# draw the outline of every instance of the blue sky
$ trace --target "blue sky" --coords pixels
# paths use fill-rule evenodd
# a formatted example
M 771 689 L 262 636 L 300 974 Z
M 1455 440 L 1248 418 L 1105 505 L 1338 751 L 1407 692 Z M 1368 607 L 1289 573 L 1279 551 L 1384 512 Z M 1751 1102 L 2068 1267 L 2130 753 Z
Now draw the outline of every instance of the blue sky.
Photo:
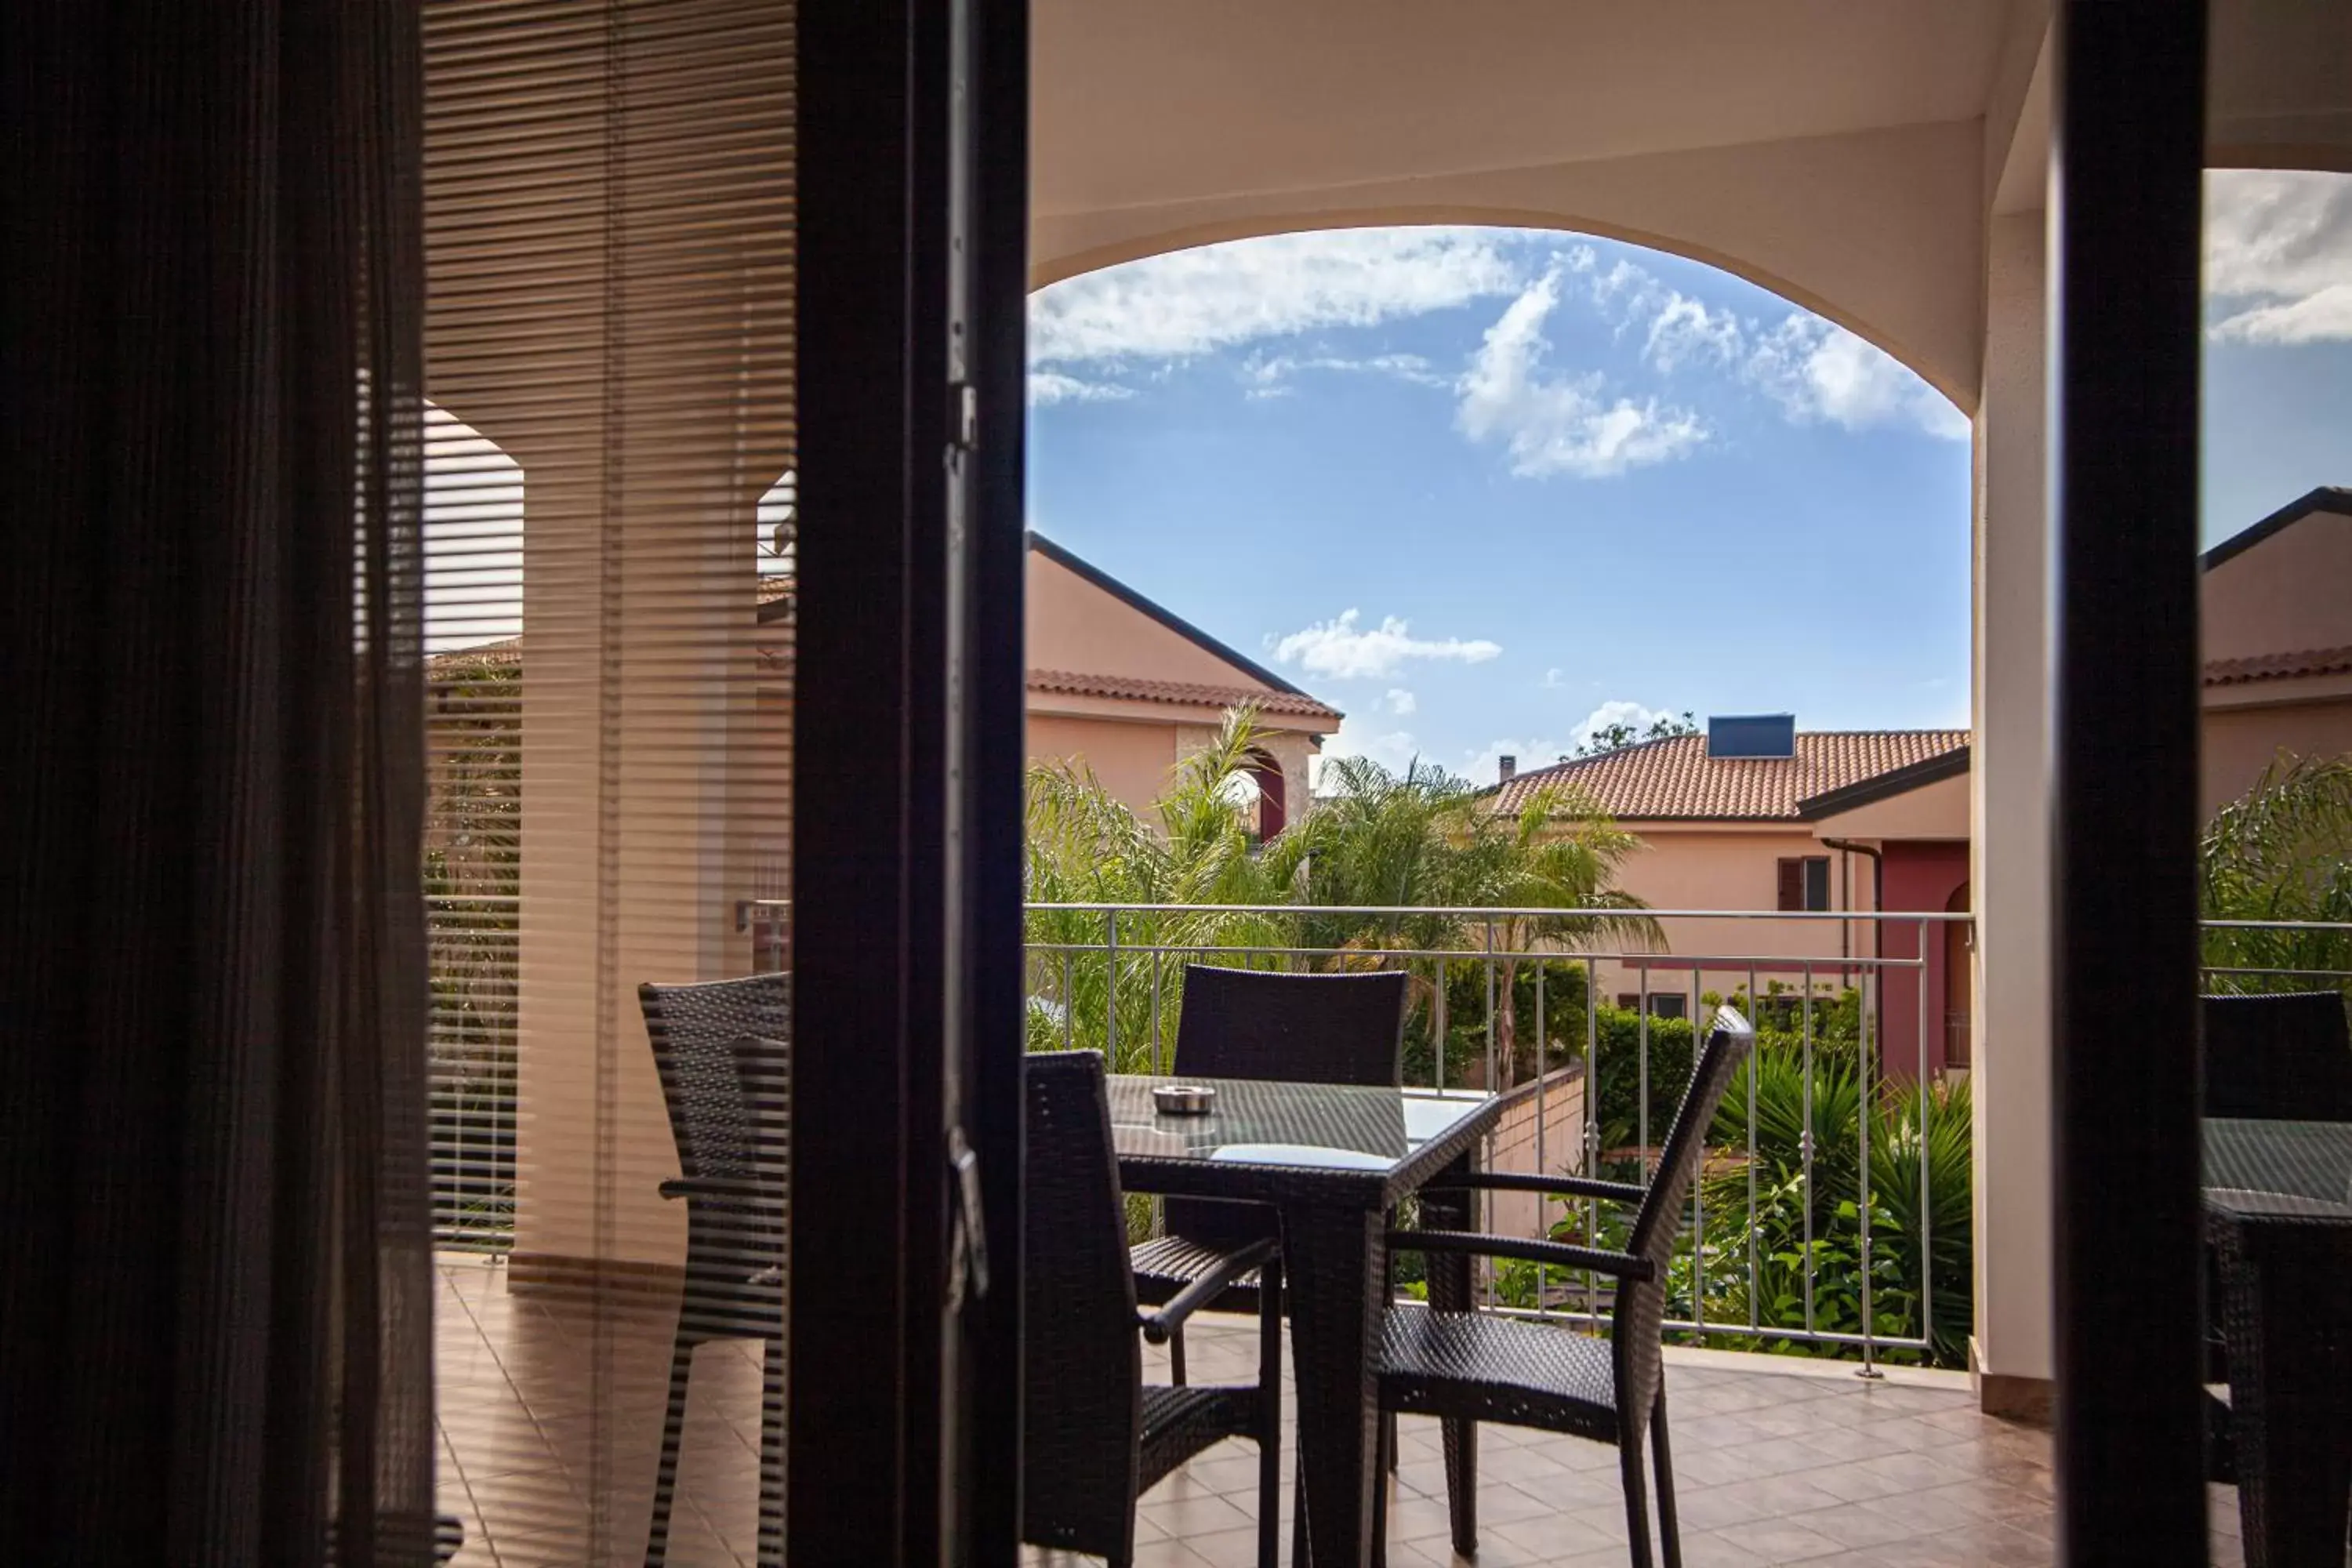
M 1596 720 L 1659 710 L 1793 711 L 1806 729 L 1965 725 L 1968 712 L 1969 452 L 1965 422 L 1944 399 L 1874 348 L 1766 291 L 1696 262 L 1604 240 L 1526 231 L 1409 229 L 1278 237 L 1160 257 L 1057 284 L 1032 299 L 1031 524 L 1349 713 L 1335 749 L 1399 765 L 1413 755 L 1490 781 L 1499 752 L 1542 763 L 1571 746 Z M 2219 539 L 2319 483 L 2352 483 L 2352 180 L 2322 176 L 2218 176 L 2210 205 L 2206 533 Z

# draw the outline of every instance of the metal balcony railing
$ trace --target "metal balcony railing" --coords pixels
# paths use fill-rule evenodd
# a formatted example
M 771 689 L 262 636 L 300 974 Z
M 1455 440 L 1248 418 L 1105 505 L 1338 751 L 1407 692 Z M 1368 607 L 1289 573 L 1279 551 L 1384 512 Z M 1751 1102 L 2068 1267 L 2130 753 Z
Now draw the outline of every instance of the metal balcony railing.
M 1887 1352 L 1951 1360 L 1968 1332 L 1970 1262 L 1966 1065 L 1979 1006 L 1969 984 L 1967 913 L 1638 910 L 1654 931 L 1623 924 L 1629 911 L 1469 908 L 1035 904 L 1027 909 L 1026 1026 L 1032 1048 L 1097 1047 L 1122 1071 L 1168 1068 L 1187 963 L 1297 970 L 1402 968 L 1412 976 L 1406 1061 L 1409 1082 L 1486 1087 L 1515 1098 L 1487 1157 L 1509 1168 L 1642 1180 L 1664 1139 L 1697 1036 L 1718 1005 L 1738 1005 L 1759 1026 L 1759 1048 L 1712 1131 L 1706 1175 L 1694 1193 L 1669 1326 L 1690 1334 L 1760 1344 L 1802 1343 L 1874 1362 Z M 513 900 L 438 900 L 434 910 L 434 1215 L 441 1244 L 501 1249 L 510 1243 L 516 1132 L 517 922 Z M 2352 988 L 2352 969 L 2309 960 L 2352 929 L 2295 922 L 2210 922 L 2231 950 L 2203 975 L 2209 989 Z M 1505 1263 L 1484 1279 L 1496 1309 L 1584 1322 L 1606 1316 L 1606 1282 Z M 1488 1224 L 1612 1240 L 1610 1214 L 1513 1195 L 1496 1198 Z M 733 910 L 760 971 L 789 963 L 790 902 L 750 898 Z

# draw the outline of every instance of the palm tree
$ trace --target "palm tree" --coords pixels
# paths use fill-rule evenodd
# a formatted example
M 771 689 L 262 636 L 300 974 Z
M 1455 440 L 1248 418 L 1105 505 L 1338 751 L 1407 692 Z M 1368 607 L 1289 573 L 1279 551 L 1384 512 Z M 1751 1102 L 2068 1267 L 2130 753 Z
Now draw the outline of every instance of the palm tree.
M 1156 1011 L 1172 1016 L 1181 988 L 1181 970 L 1168 974 L 1167 957 L 1192 953 L 1211 960 L 1295 945 L 1292 924 L 1281 917 L 1200 906 L 1286 904 L 1305 843 L 1286 834 L 1262 848 L 1254 845 L 1240 779 L 1246 774 L 1256 735 L 1254 710 L 1229 711 L 1216 739 L 1179 763 L 1155 805 L 1156 826 L 1110 794 L 1083 763 L 1038 764 L 1027 775 L 1027 899 L 1033 905 L 1064 903 L 1183 906 L 1173 910 L 1125 912 L 1032 909 L 1026 939 L 1049 972 L 1041 977 L 1053 1003 L 1031 1007 L 1033 1043 L 1070 1043 L 1105 1048 L 1121 1071 L 1149 1068 Z M 1132 957 L 1113 956 L 1112 939 Z
M 1346 952 L 1406 949 L 1496 952 L 1499 996 L 1496 1040 L 1500 1089 L 1516 1080 L 1517 1020 L 1513 988 L 1528 952 L 1611 936 L 1650 944 L 1660 941 L 1657 924 L 1639 913 L 1643 901 L 1612 886 L 1616 869 L 1640 846 L 1584 795 L 1553 787 L 1532 792 L 1516 814 L 1500 813 L 1468 782 L 1415 760 L 1400 776 L 1364 758 L 1347 758 L 1326 766 L 1326 794 L 1307 821 L 1307 902 L 1320 906 L 1410 906 L 1423 912 L 1389 916 L 1309 915 L 1310 944 Z M 1611 913 L 1467 919 L 1433 912 L 1445 907 L 1605 910 Z M 1443 1032 L 1443 963 L 1428 980 L 1415 977 L 1415 1000 L 1430 1006 L 1433 1040 Z
M 2352 923 L 2352 756 L 2295 758 L 2283 753 L 2242 797 L 2221 807 L 2208 826 L 2200 845 L 2202 912 L 2207 919 Z M 2308 973 L 2298 977 L 2288 971 L 2352 973 L 2352 931 L 2207 930 L 2204 960 L 2210 969 L 2255 972 L 2217 974 L 2217 982 L 2234 990 L 2303 989 L 2313 984 Z M 2337 981 L 2340 987 L 2352 991 L 2352 981 Z
M 1216 740 L 1180 763 L 1155 805 L 1156 826 L 1112 796 L 1082 763 L 1034 766 L 1028 778 L 1027 895 L 1033 904 L 1176 905 L 1112 916 L 1095 910 L 1033 909 L 1027 938 L 1048 969 L 1030 1025 L 1037 1042 L 1104 1046 L 1130 1071 L 1145 1062 L 1159 1016 L 1172 1016 L 1181 978 L 1164 961 L 1174 955 L 1245 963 L 1268 952 L 1314 953 L 1327 968 L 1385 968 L 1402 962 L 1382 954 L 1486 948 L 1490 931 L 1505 998 L 1528 952 L 1605 934 L 1644 942 L 1657 940 L 1639 900 L 1612 886 L 1615 868 L 1639 845 L 1583 797 L 1549 790 L 1533 795 L 1517 814 L 1497 814 L 1468 782 L 1417 762 L 1399 776 L 1361 757 L 1331 761 L 1317 806 L 1263 846 L 1254 842 L 1241 785 L 1257 741 L 1254 711 L 1229 712 Z M 1428 1009 L 1433 1042 L 1442 1047 L 1444 963 L 1412 979 L 1414 1006 Z M 1496 1016 L 1503 1088 L 1515 1077 L 1517 1010 L 1506 1005 Z M 1584 913 L 1467 919 L 1439 910 L 1467 906 L 1574 910 Z M 1407 910 L 1375 917 L 1343 911 L 1351 905 Z

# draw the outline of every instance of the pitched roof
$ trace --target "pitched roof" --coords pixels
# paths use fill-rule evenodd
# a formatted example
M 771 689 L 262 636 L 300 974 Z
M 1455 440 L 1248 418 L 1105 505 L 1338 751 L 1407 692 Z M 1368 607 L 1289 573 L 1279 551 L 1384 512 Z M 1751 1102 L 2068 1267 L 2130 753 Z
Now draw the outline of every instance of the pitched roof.
M 1337 722 L 1343 716 L 1337 710 L 1294 688 L 1281 690 L 1033 668 L 1027 672 L 1026 686 L 1031 691 L 1223 708 L 1254 705 L 1264 713 L 1298 716 Z
M 1034 531 L 1026 534 L 1029 550 L 1059 565 L 1257 681 L 1275 689 L 1315 700 L 1301 689 L 1186 621 Z
M 1792 758 L 1710 758 L 1705 735 L 1681 736 L 1637 743 L 1595 756 L 1523 773 L 1491 793 L 1497 810 L 1517 811 L 1531 793 L 1548 785 L 1579 789 L 1620 821 L 1802 821 L 1808 802 L 1966 748 L 1970 733 L 1963 730 L 1799 732 Z
M 2209 571 L 2313 514 L 2323 512 L 2352 516 L 2352 488 L 2324 486 L 2318 487 L 2206 551 L 2200 558 L 2200 569 Z
M 2248 684 L 2263 680 L 2352 672 L 2352 645 L 2334 647 L 2283 651 L 2253 656 L 2208 661 L 2203 665 L 2202 680 L 2207 688 Z

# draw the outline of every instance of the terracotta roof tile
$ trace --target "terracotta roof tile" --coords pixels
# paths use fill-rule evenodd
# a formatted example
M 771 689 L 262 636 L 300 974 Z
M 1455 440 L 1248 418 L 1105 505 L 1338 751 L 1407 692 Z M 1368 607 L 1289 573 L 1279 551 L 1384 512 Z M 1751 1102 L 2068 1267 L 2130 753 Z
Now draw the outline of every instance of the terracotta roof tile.
M 2203 684 L 2211 687 L 2244 684 L 2268 679 L 2352 672 L 2352 646 L 2332 647 L 2288 651 L 2210 661 L 2203 666 Z
M 1026 684 L 1029 690 L 1060 694 L 1227 708 L 1253 704 L 1262 712 L 1339 721 L 1340 712 L 1303 693 L 1247 687 L 1184 682 L 1034 668 L 1027 672 Z
M 1677 737 L 1627 746 L 1601 755 L 1521 773 L 1492 794 L 1496 810 L 1516 811 L 1534 790 L 1549 785 L 1579 788 L 1619 820 L 1801 820 L 1799 803 L 1967 746 L 1968 731 L 1800 731 L 1792 759 L 1709 758 L 1705 735 Z

